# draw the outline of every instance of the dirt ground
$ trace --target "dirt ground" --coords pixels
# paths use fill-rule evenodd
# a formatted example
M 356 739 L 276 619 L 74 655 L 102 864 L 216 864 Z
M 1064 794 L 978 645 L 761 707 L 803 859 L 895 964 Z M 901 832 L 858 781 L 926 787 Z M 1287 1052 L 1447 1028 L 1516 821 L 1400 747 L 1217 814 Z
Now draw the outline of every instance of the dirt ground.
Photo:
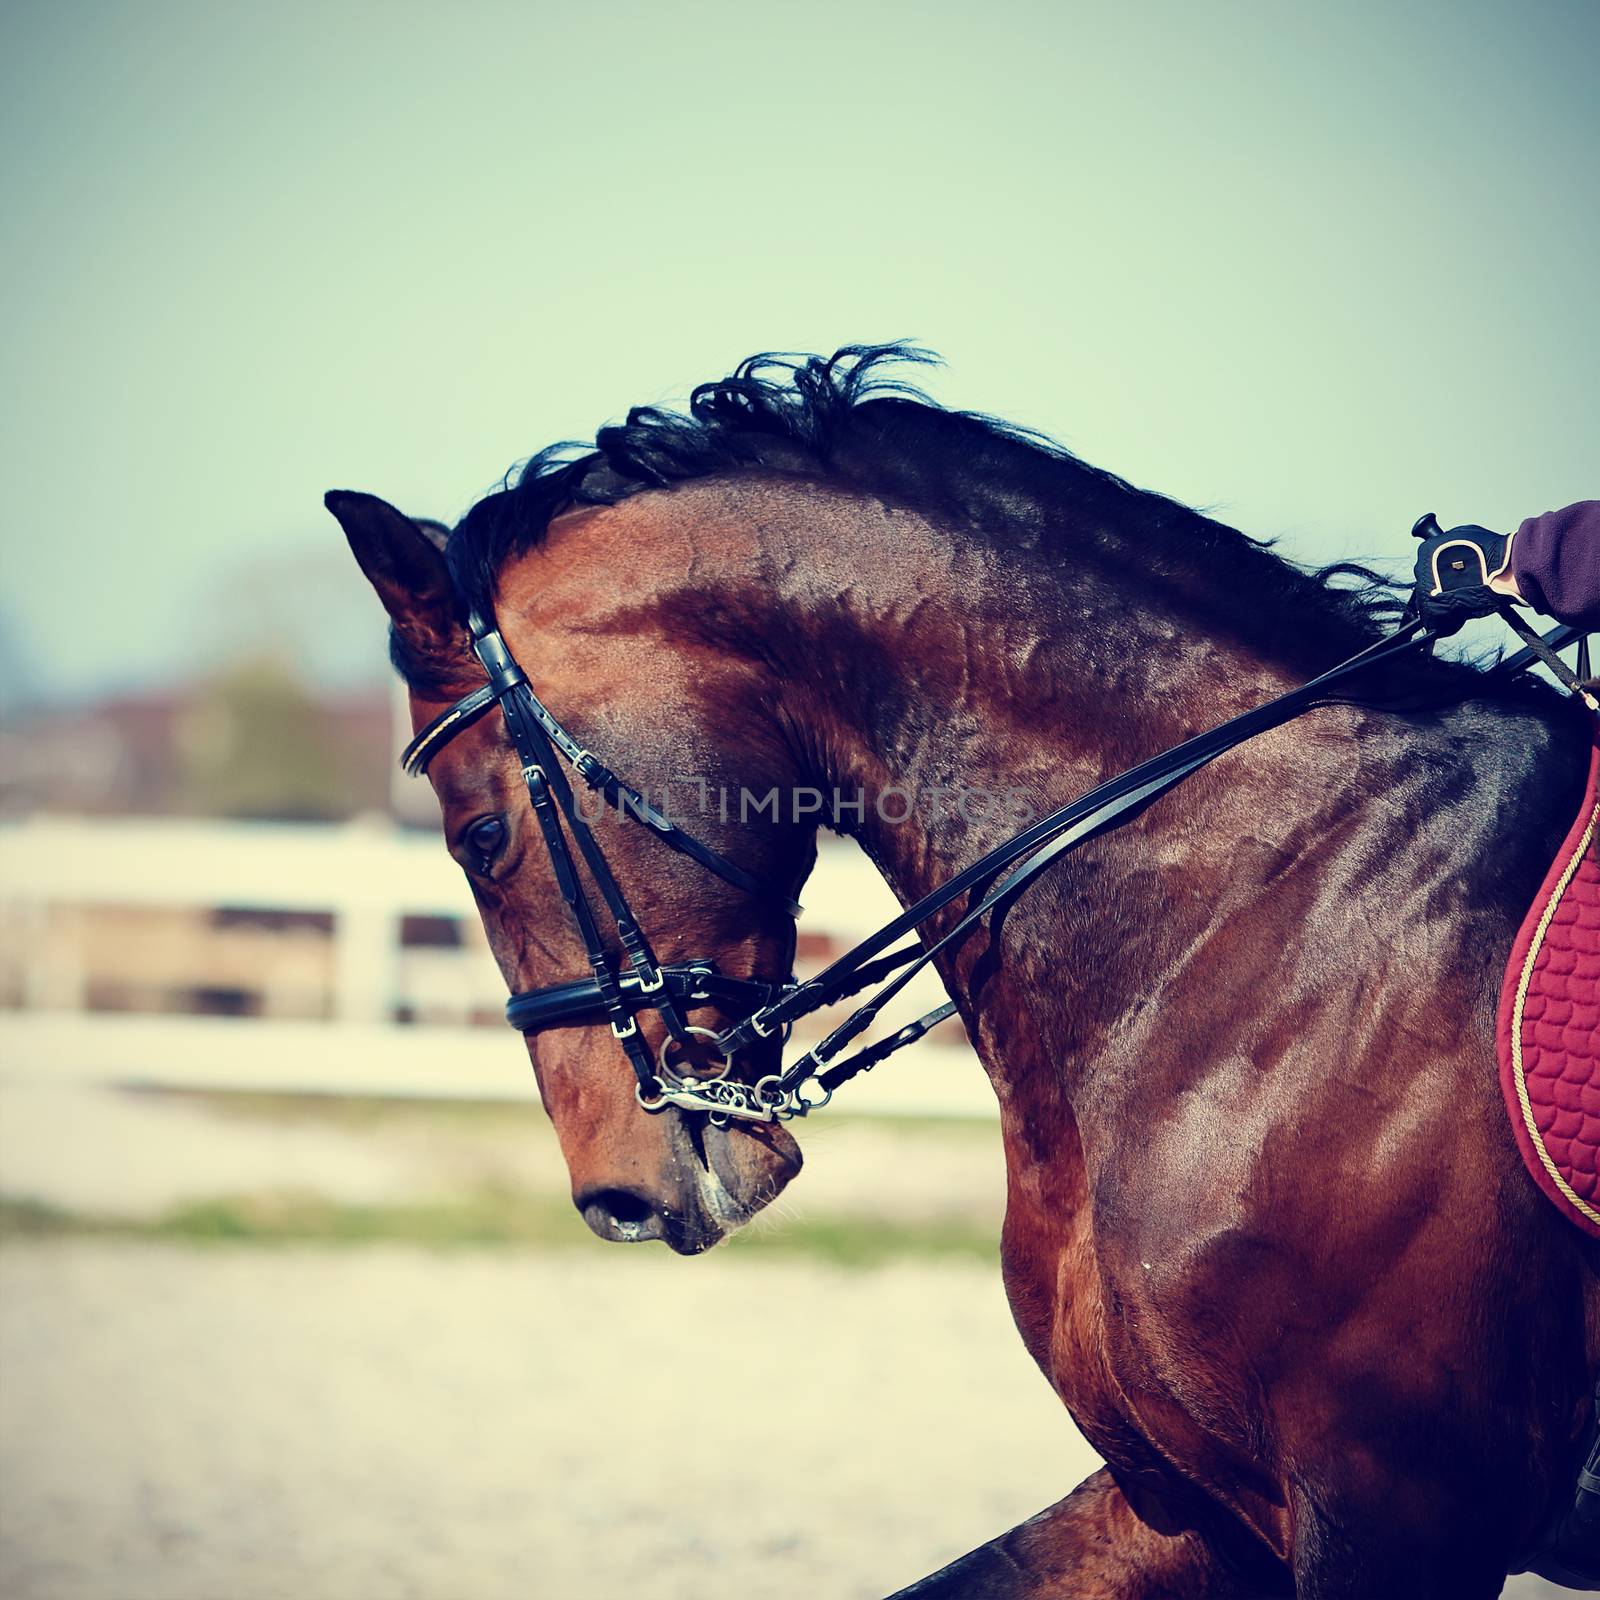
M 801 1600 L 883 1596 L 1052 1502 L 1098 1464 L 1020 1347 L 994 1263 L 1001 1171 L 992 1126 L 834 1122 L 807 1130 L 807 1172 L 748 1241 L 691 1261 L 591 1241 L 570 1210 L 559 1155 L 537 1110 L 130 1095 L 0 1082 L 0 1188 L 15 1200 L 104 1219 L 128 1238 L 11 1234 L 0 1245 L 0 1600 Z M 415 1243 L 419 1200 L 471 1225 L 534 1218 L 533 1242 L 437 1247 Z M 353 1217 L 391 1232 L 316 1244 L 283 1242 L 271 1196 L 287 1188 L 322 1205 L 287 1213 L 327 1230 Z M 247 1241 L 151 1237 L 194 1204 L 230 1198 L 232 1225 L 257 1228 Z M 1506 1590 L 1521 1600 L 1562 1592 L 1523 1578 Z M 860 1246 L 893 1238 L 888 1262 Z
M 994 1273 L 961 1262 L 860 1271 L 714 1256 L 690 1263 L 650 1253 L 429 1252 L 390 1246 L 349 1251 L 55 1241 L 0 1249 L 0 1593 L 13 1600 L 437 1600 L 881 1596 L 1042 1507 L 1095 1465 L 1018 1345 Z
M 959 1261 L 859 1271 L 719 1255 L 687 1263 L 652 1253 L 430 1252 L 396 1246 L 343 1250 L 73 1241 L 9 1244 L 0 1251 L 0 1592 L 9 1600 L 729 1600 L 880 1597 L 1047 1504 L 1096 1464 L 1021 1351 L 992 1271 Z M 1521 1579 L 1506 1591 L 1523 1599 L 1565 1592 Z

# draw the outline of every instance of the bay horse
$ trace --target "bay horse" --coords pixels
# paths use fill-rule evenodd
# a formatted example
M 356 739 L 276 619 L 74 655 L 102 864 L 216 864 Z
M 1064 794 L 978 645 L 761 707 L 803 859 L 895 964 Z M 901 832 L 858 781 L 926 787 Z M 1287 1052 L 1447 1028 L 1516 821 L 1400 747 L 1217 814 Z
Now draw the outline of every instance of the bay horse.
M 1600 1348 L 1595 1249 L 1545 1203 L 1522 1169 L 1499 1095 L 1493 1048 L 1495 998 L 1511 940 L 1583 789 L 1586 736 L 1576 712 L 1539 685 L 1421 656 L 1388 669 L 1367 702 L 1319 708 L 1223 757 L 1126 826 L 1057 863 L 1004 919 L 936 961 L 997 1095 L 1007 1170 L 1002 1277 L 1024 1343 L 1106 1465 L 1056 1505 L 903 1593 L 925 1600 L 1153 1600 L 1156 1596 L 1480 1597 L 1527 1561 L 1574 1479 Z M 904 904 L 951 876 L 1013 829 L 999 810 L 877 806 L 885 792 L 1020 791 L 1047 806 L 1314 675 L 1377 639 L 1393 601 L 1348 565 L 1308 574 L 1256 540 L 1090 466 L 1025 430 L 937 406 L 889 375 L 902 346 L 754 360 L 694 393 L 688 413 L 639 408 L 584 451 L 546 450 L 447 532 L 359 493 L 327 500 L 385 608 L 419 728 L 485 681 L 464 618 L 484 608 L 554 715 L 635 785 L 660 792 L 690 773 L 721 790 L 866 796 L 824 821 L 855 836 Z M 773 1199 L 802 1165 L 788 1125 L 639 1108 L 634 1079 L 603 1024 L 538 1030 L 527 1044 L 583 1217 L 599 1236 L 703 1252 Z M 790 970 L 797 930 L 785 906 L 814 862 L 816 816 L 709 809 L 693 820 L 718 853 L 777 889 L 753 898 L 634 828 L 611 827 L 604 851 L 664 962 L 712 955 L 723 973 L 774 981 Z M 585 974 L 502 718 L 489 714 L 461 732 L 430 766 L 449 848 L 465 870 L 497 960 L 513 991 Z M 777 1040 L 759 1044 L 741 1074 L 771 1072 Z M 692 1021 L 734 1021 L 706 1002 Z

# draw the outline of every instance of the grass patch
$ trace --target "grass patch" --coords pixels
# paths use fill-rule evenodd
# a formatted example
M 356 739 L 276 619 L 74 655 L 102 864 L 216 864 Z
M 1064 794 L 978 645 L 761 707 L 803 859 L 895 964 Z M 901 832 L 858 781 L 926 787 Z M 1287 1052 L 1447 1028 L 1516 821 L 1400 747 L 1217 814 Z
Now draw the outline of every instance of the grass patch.
M 147 1220 L 69 1211 L 30 1200 L 0 1199 L 0 1241 L 69 1236 L 153 1239 L 197 1245 L 277 1246 L 299 1244 L 345 1247 L 398 1243 L 439 1249 L 497 1247 L 551 1249 L 600 1248 L 566 1201 L 496 1190 L 435 1202 L 359 1205 L 303 1194 L 221 1196 L 183 1203 Z M 998 1249 L 994 1230 L 959 1220 L 891 1221 L 868 1217 L 831 1216 L 764 1221 L 732 1237 L 726 1248 L 754 1256 L 810 1258 L 849 1268 L 877 1267 L 897 1260 L 954 1258 L 992 1262 Z
M 995 1264 L 998 1258 L 998 1236 L 995 1228 L 962 1220 L 892 1221 L 873 1217 L 833 1216 L 795 1219 L 764 1227 L 760 1222 L 732 1236 L 725 1248 L 762 1255 L 809 1257 L 852 1268 L 878 1267 L 902 1260 L 959 1259 Z
M 51 1236 L 82 1231 L 83 1218 L 78 1215 L 38 1200 L 0 1197 L 0 1238 Z
M 0 1198 L 0 1241 L 70 1235 L 165 1240 L 188 1244 L 357 1246 L 390 1242 L 432 1248 L 598 1249 L 596 1241 L 570 1206 L 565 1169 L 549 1122 L 538 1103 L 285 1093 L 143 1089 L 134 1092 L 147 1103 L 184 1104 L 236 1123 L 256 1123 L 264 1140 L 278 1130 L 318 1129 L 364 1142 L 395 1157 L 411 1186 L 370 1204 L 321 1193 L 313 1175 L 299 1189 L 277 1188 L 270 1172 L 231 1179 L 240 1189 L 182 1201 L 147 1217 L 74 1209 L 36 1200 Z M 997 1214 L 971 1183 L 978 1150 L 998 1162 L 997 1124 L 983 1119 L 840 1117 L 831 1114 L 797 1130 L 819 1164 L 837 1158 L 846 1180 L 836 1200 L 814 1206 L 805 1187 L 731 1238 L 728 1248 L 757 1255 L 804 1257 L 850 1267 L 870 1267 L 897 1260 L 957 1258 L 993 1262 L 997 1253 Z M 963 1163 L 956 1201 L 936 1183 L 890 1184 L 896 1162 L 936 1164 L 953 1157 Z M 878 1213 L 870 1174 L 882 1172 L 884 1216 Z
M 553 1140 L 555 1133 L 537 1098 L 513 1100 L 197 1089 L 138 1086 L 126 1091 L 141 1096 L 194 1105 L 214 1113 L 251 1121 L 281 1125 L 317 1125 L 364 1132 L 380 1126 L 413 1126 L 471 1131 L 522 1131 Z M 868 1129 L 885 1134 L 922 1135 L 973 1140 L 998 1146 L 998 1124 L 994 1118 L 904 1114 L 874 1115 L 831 1109 L 812 1122 L 795 1125 L 800 1140 L 837 1130 Z
M 568 1204 L 533 1196 L 485 1192 L 448 1200 L 359 1205 L 305 1194 L 223 1196 L 175 1205 L 142 1230 L 149 1236 L 182 1241 L 276 1244 L 295 1243 L 346 1245 L 398 1242 L 433 1247 L 486 1246 L 560 1246 L 580 1223 Z
M 553 1138 L 553 1130 L 536 1097 L 529 1101 L 442 1098 L 383 1095 L 193 1089 L 140 1086 L 126 1091 L 150 1099 L 192 1105 L 218 1115 L 278 1126 L 313 1125 L 362 1133 L 379 1127 L 410 1126 L 444 1130 L 529 1132 Z

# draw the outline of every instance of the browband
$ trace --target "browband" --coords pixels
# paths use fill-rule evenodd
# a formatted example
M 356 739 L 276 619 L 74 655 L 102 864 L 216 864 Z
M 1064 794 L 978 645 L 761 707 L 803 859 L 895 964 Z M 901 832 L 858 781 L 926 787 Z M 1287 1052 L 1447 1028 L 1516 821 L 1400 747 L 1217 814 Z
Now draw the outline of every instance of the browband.
M 405 748 L 400 757 L 400 767 L 409 776 L 424 775 L 434 754 L 493 705 L 497 698 L 493 685 L 485 684 L 451 706 L 424 726 Z

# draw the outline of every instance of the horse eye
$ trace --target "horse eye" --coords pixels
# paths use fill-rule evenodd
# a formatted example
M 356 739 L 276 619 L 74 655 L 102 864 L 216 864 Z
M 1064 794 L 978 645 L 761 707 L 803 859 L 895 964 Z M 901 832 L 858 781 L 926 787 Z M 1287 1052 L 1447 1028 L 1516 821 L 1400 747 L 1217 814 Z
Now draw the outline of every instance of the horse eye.
M 474 864 L 479 870 L 488 871 L 505 840 L 506 831 L 503 819 L 491 816 L 478 819 L 467 828 L 464 839 L 475 860 Z

